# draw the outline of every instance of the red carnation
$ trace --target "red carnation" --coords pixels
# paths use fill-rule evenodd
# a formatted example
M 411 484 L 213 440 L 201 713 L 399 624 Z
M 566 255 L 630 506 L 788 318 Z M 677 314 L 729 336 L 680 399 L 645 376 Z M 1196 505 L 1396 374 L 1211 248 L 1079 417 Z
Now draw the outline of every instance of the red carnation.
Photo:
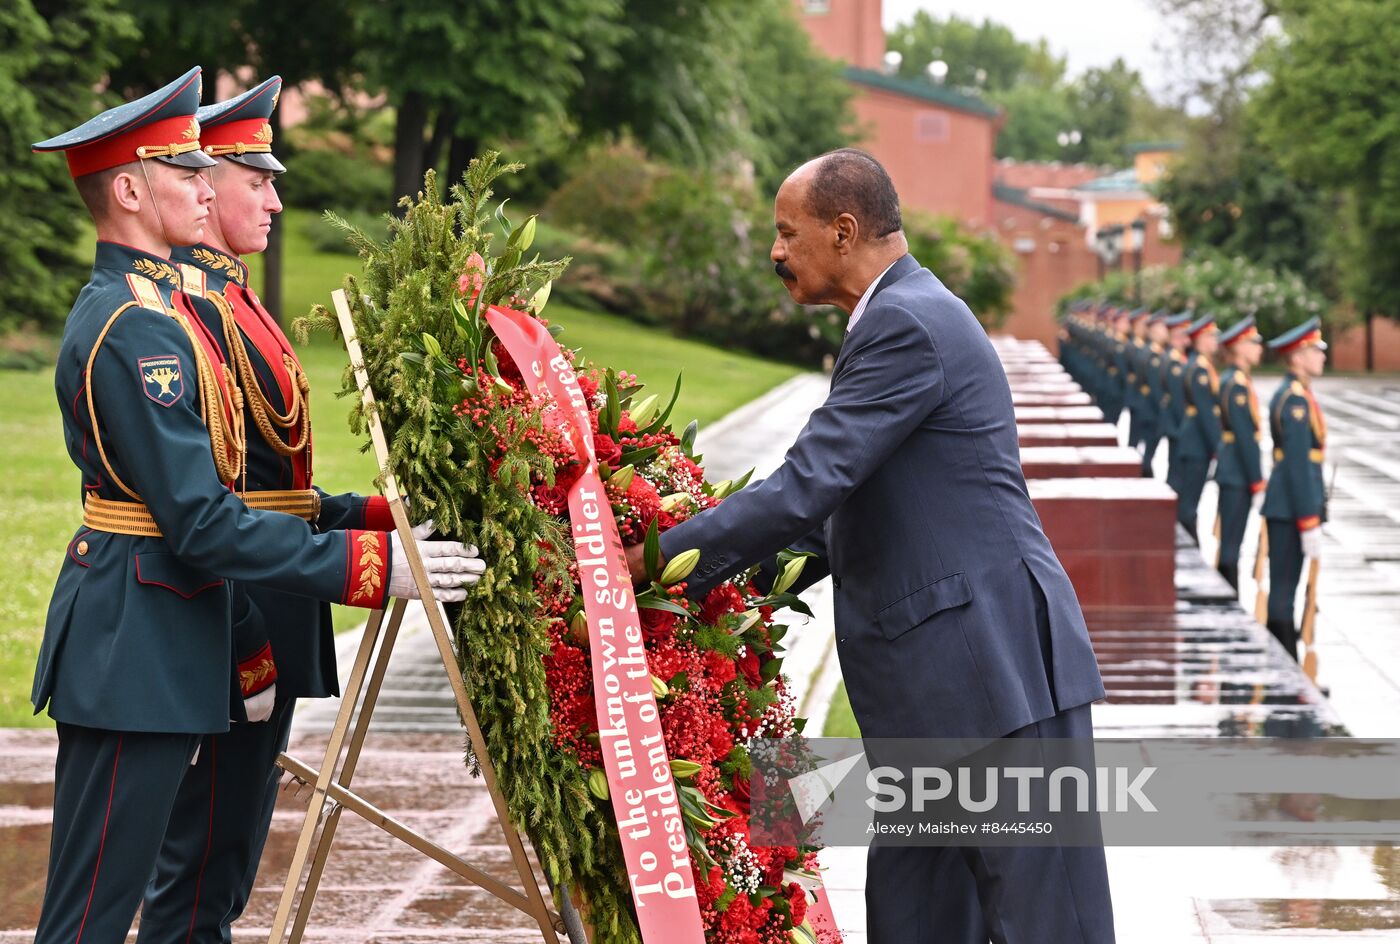
M 594 449 L 598 462 L 607 464 L 611 467 L 617 468 L 622 456 L 622 448 L 608 435 L 599 433 L 594 436 Z
M 678 618 L 677 614 L 666 611 L 650 608 L 641 608 L 639 613 L 642 633 L 648 643 L 654 643 L 667 640 L 674 631 Z

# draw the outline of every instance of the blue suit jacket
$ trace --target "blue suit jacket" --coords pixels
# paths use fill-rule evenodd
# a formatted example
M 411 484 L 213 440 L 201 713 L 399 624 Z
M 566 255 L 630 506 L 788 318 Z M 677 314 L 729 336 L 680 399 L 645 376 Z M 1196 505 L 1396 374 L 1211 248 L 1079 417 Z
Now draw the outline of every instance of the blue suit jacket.
M 966 305 L 908 255 L 890 268 L 842 347 L 826 402 L 815 411 L 775 474 L 662 535 L 662 549 L 669 558 L 690 547 L 702 552 L 688 591 L 695 595 L 790 546 L 819 552 L 822 565 L 803 573 L 809 584 L 829 571 L 833 579 L 838 650 L 853 710 L 865 737 L 996 737 L 1105 695 L 1078 601 L 1030 502 L 1021 468 L 1011 396 L 1005 373 L 983 329 Z M 1043 613 L 1035 589 L 1037 583 L 1045 597 Z

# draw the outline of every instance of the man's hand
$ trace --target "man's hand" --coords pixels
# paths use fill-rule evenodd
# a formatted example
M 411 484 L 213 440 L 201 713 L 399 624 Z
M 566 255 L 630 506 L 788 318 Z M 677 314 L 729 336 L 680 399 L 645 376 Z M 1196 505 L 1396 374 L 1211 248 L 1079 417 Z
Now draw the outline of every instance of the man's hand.
M 434 522 L 428 521 L 412 529 L 434 597 L 441 602 L 460 602 L 466 599 L 467 588 L 479 581 L 486 568 L 476 547 L 453 541 L 427 540 L 434 530 Z M 400 541 L 397 533 L 391 533 L 391 572 L 389 595 L 402 599 L 422 599 L 408 563 L 407 554 Z
M 634 587 L 643 585 L 649 581 L 645 561 L 645 543 L 640 543 L 625 548 L 626 559 Z M 665 554 L 658 551 L 658 568 L 664 568 L 666 563 Z
M 1322 555 L 1322 535 L 1320 527 L 1316 527 L 1300 532 L 1303 553 L 1308 559 L 1320 560 Z

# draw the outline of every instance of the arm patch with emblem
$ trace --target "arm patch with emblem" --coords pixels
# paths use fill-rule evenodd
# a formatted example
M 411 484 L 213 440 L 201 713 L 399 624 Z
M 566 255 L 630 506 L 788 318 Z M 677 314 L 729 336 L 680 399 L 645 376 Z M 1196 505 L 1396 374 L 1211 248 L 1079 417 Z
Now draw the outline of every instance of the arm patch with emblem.
M 138 370 L 146 397 L 163 407 L 169 407 L 180 400 L 184 392 L 182 362 L 177 354 L 160 355 L 138 358 Z

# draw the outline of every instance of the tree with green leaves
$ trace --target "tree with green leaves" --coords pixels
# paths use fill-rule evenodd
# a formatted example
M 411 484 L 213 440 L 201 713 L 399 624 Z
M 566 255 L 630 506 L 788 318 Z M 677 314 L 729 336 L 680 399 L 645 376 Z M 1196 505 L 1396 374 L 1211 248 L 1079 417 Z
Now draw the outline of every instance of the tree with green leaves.
M 1027 83 L 1050 88 L 1064 81 L 1066 60 L 1052 53 L 1044 39 L 1034 43 L 1021 41 L 1004 25 L 985 19 L 979 24 L 956 15 L 940 18 L 920 9 L 908 23 L 900 24 L 889 34 L 887 47 L 901 55 L 898 74 L 907 78 L 924 78 L 931 63 L 942 60 L 948 68 L 942 82 L 953 87 L 1003 92 Z
M 132 33 L 132 24 L 114 0 L 12 0 L 0 7 L 0 43 L 7 51 L 0 59 L 0 144 L 5 158 L 0 163 L 0 279 L 0 332 L 31 326 L 52 329 L 61 323 L 86 276 L 88 267 L 77 260 L 75 252 L 87 215 L 70 180 L 66 163 L 54 154 L 31 154 L 30 145 L 82 123 L 113 102 L 95 92 L 108 68 L 115 64 L 115 44 Z
M 1178 237 L 1188 248 L 1213 247 L 1269 268 L 1294 272 L 1302 276 L 1310 287 L 1335 298 L 1337 286 L 1328 237 L 1335 201 L 1321 188 L 1294 180 L 1281 166 L 1278 158 L 1252 128 L 1242 108 L 1222 102 L 1219 111 L 1199 121 L 1187 137 L 1186 147 L 1157 188 L 1157 196 L 1170 208 Z
M 570 108 L 579 136 L 588 141 L 625 132 L 653 156 L 681 166 L 732 171 L 740 162 L 751 160 L 756 177 L 771 192 L 798 162 L 851 141 L 850 89 L 841 76 L 841 67 L 815 51 L 788 0 L 717 0 L 696 4 L 655 3 L 651 0 L 623 0 L 621 36 L 608 53 L 583 63 L 584 78 Z
M 368 92 L 385 94 L 396 110 L 394 195 L 412 194 L 419 188 L 425 168 L 437 165 L 447 152 L 447 182 L 458 179 L 470 160 L 484 145 L 517 135 L 537 124 L 567 127 L 571 102 L 585 80 L 582 65 L 595 56 L 608 57 L 618 36 L 619 0 L 483 0 L 465 5 L 455 0 L 387 0 L 353 5 L 347 18 L 358 48 L 355 58 Z
M 1335 191 L 1343 197 L 1336 242 L 1342 290 L 1370 320 L 1374 315 L 1400 316 L 1400 167 L 1400 76 L 1394 52 L 1400 48 L 1400 0 L 1278 0 L 1284 35 L 1262 49 L 1260 63 L 1270 80 L 1252 99 L 1261 137 L 1276 152 L 1284 169 L 1298 180 Z
M 234 74 L 248 66 L 257 81 L 277 73 L 289 89 L 314 79 L 333 91 L 341 89 L 352 75 L 352 53 L 357 45 L 346 27 L 342 0 L 300 0 L 296 4 L 267 0 L 223 0 L 196 6 L 185 0 L 121 0 L 137 26 L 119 50 L 118 62 L 110 72 L 110 86 L 131 97 L 161 86 L 196 62 L 204 67 L 207 102 L 212 100 L 213 85 L 220 73 Z M 264 256 L 264 299 L 271 312 L 282 316 L 282 223 L 276 216 Z M 274 110 L 270 121 L 279 152 L 287 155 L 281 134 L 281 110 Z M 392 205 L 391 195 L 384 194 L 385 209 Z

